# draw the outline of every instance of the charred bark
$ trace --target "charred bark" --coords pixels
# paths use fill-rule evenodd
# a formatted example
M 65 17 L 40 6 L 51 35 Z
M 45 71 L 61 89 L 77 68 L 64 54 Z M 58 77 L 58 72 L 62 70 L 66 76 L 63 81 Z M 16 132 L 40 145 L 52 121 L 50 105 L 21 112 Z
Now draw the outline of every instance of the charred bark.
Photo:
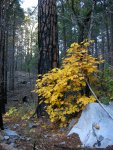
M 39 74 L 43 74 L 47 72 L 53 68 L 56 67 L 58 67 L 58 54 L 59 56 L 58 47 L 58 43 L 57 20 L 56 5 L 56 1 L 54 0 L 39 0 L 39 5 L 38 7 L 39 11 L 38 20 L 39 24 L 38 31 L 38 39 L 39 45 L 40 57 L 39 61 L 38 70 Z
M 39 0 L 38 5 L 38 24 L 39 22 L 38 31 L 38 39 L 39 45 L 40 57 L 38 65 L 38 73 L 41 74 L 47 73 L 50 70 L 55 67 L 58 67 L 59 56 L 58 45 L 58 38 L 57 23 L 57 19 L 56 4 L 56 0 Z M 36 112 L 38 112 L 37 116 L 43 111 L 44 105 L 38 105 L 38 111 L 36 109 Z M 40 96 L 38 101 L 40 101 Z

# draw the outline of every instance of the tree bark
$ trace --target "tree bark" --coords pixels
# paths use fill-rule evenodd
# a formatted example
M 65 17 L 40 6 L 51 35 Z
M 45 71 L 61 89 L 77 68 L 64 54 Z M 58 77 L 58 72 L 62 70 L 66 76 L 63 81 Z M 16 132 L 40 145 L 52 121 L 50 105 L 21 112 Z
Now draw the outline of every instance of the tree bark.
M 111 26 L 110 29 L 111 33 L 110 31 L 111 37 L 111 41 L 110 54 L 110 63 L 112 67 L 113 65 L 113 12 L 111 12 L 110 17 Z
M 3 113 L 5 108 L 4 105 L 5 107 L 4 102 L 5 104 L 4 99 L 4 58 L 5 44 L 5 13 L 4 9 L 5 10 L 3 1 L 0 1 L 0 128 L 4 127 L 3 126 L 3 124 L 2 113 Z
M 39 0 L 38 3 L 38 35 L 38 39 L 39 47 L 40 57 L 38 65 L 38 73 L 41 74 L 47 73 L 50 70 L 55 67 L 58 67 L 59 58 L 58 43 L 58 37 L 57 20 L 56 4 L 56 0 Z M 37 108 L 38 111 L 35 112 L 37 112 L 37 116 L 41 115 L 41 112 L 42 114 L 44 108 L 44 104 L 40 104 L 42 105 L 38 105 Z M 38 97 L 38 104 L 41 99 L 42 98 Z
M 57 22 L 56 4 L 56 0 L 39 0 L 38 5 L 38 12 L 39 10 L 38 19 L 39 24 L 38 29 L 38 39 L 39 45 L 40 57 L 38 66 L 38 70 L 39 74 L 43 74 L 47 72 L 53 68 L 56 67 L 58 67 L 59 52 L 58 49 L 58 39 Z
M 66 25 L 64 20 L 62 20 L 63 30 L 62 29 L 63 41 L 63 56 L 62 54 L 63 58 L 66 54 L 67 44 L 66 31 Z M 65 12 L 64 6 L 64 2 L 65 1 L 61 0 L 62 8 L 61 7 L 62 11 L 62 16 L 64 16 Z
M 10 58 L 11 56 L 10 61 L 10 84 L 9 82 L 10 86 L 10 90 L 13 90 L 14 92 L 14 71 L 15 69 L 14 68 L 15 64 L 14 66 L 15 62 L 14 58 L 15 48 L 15 10 L 14 9 L 16 8 L 13 8 L 13 29 L 12 30 L 13 34 L 12 37 L 13 35 L 12 39 L 12 43 L 13 45 L 10 52 L 11 55 Z

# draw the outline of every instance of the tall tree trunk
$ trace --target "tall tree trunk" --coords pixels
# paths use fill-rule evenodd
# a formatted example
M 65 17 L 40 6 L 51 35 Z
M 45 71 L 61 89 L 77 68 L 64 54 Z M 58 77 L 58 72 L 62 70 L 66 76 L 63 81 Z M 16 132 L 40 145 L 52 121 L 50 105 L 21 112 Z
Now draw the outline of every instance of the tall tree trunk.
M 67 44 L 66 31 L 66 27 L 65 20 L 62 20 L 63 30 L 62 29 L 63 41 L 63 56 L 62 54 L 63 58 L 66 54 Z M 65 12 L 64 6 L 64 2 L 65 1 L 61 0 L 62 8 L 61 7 L 62 11 L 62 16 L 64 16 Z
M 7 57 L 8 49 L 8 42 L 9 34 L 8 23 L 6 19 L 5 35 L 5 45 L 4 58 L 4 99 L 6 104 L 7 102 L 7 59 L 8 55 Z
M 6 70 L 5 70 L 6 68 L 6 61 L 4 57 L 6 56 L 6 32 L 5 34 L 6 26 L 6 12 L 7 12 L 9 7 L 13 4 L 14 0 L 0 0 L 0 128 L 3 129 L 3 120 L 2 115 L 5 111 L 6 95 L 7 91 L 5 85 L 6 87 L 6 82 L 5 84 L 6 78 L 6 74 L 5 76 Z
M 73 0 L 71 0 L 71 6 L 74 14 L 77 21 L 78 27 L 78 43 L 82 43 L 81 42 L 85 40 L 83 39 L 91 38 L 91 34 L 93 25 L 93 14 L 95 9 L 96 3 L 96 1 L 93 1 L 92 6 L 92 8 L 88 11 L 86 15 L 82 21 L 82 23 L 79 18 L 80 17 L 78 11 L 77 13 L 74 7 L 74 5 L 75 1 Z M 85 94 L 86 96 L 90 96 L 90 91 L 88 85 L 86 85 L 86 86 L 81 92 L 81 94 Z M 89 80 L 88 78 L 87 80 Z
M 39 0 L 38 3 L 38 24 L 38 41 L 39 45 L 40 57 L 38 65 L 38 72 L 39 74 L 43 74 L 47 72 L 53 68 L 56 67 L 58 67 L 59 56 L 58 45 L 58 38 L 57 21 L 56 3 L 56 0 Z M 40 105 L 38 105 L 37 110 L 37 115 L 41 115 L 42 112 L 44 107 L 44 104 Z M 40 96 L 38 101 L 39 102 L 40 100 Z
M 110 58 L 109 60 L 110 56 L 110 36 L 109 32 L 108 19 L 106 14 L 105 17 L 107 20 L 107 22 L 105 22 L 106 35 L 107 45 L 106 58 L 105 58 L 108 63 L 110 63 Z
M 3 113 L 5 108 L 4 105 L 5 107 L 4 103 L 5 105 L 4 98 L 4 57 L 5 43 L 5 11 L 3 10 L 6 10 L 2 7 L 4 6 L 3 3 L 4 5 L 3 1 L 0 1 L 0 126 L 1 130 L 3 128 L 3 124 L 2 113 Z
M 13 29 L 12 33 L 13 31 L 12 44 L 13 44 L 10 54 L 11 54 L 10 63 L 10 84 L 9 82 L 10 86 L 10 89 L 13 90 L 14 90 L 14 73 L 15 69 L 14 68 L 15 64 L 14 66 L 15 62 L 14 58 L 15 48 L 15 12 L 14 11 L 16 10 L 13 10 Z
M 72 10 L 77 22 L 78 26 L 78 43 L 81 43 L 84 39 L 88 39 L 89 37 L 89 41 L 91 39 L 91 35 L 93 24 L 93 17 L 96 4 L 96 1 L 93 1 L 91 9 L 89 9 L 87 13 L 81 21 L 80 18 L 80 13 L 76 11 L 74 6 L 76 2 L 73 0 L 71 0 L 71 6 Z
M 38 39 L 39 45 L 40 57 L 39 61 L 38 70 L 39 74 L 42 74 L 47 72 L 53 68 L 56 67 L 58 67 L 59 52 L 58 51 L 58 40 L 57 21 L 56 4 L 56 0 L 39 0 L 38 5 L 38 12 L 39 10 L 38 19 L 39 24 L 38 29 Z
M 105 34 L 102 32 L 104 31 L 101 32 L 102 36 L 101 34 L 102 38 L 101 36 L 102 40 L 102 46 L 101 44 L 102 50 L 101 51 L 102 59 L 105 60 Z M 103 62 L 100 66 L 100 69 L 103 70 L 104 70 L 104 64 Z
M 98 43 L 97 38 L 96 36 L 94 40 L 95 40 L 94 46 L 95 50 L 95 56 L 97 59 L 99 55 L 98 48 Z
M 111 33 L 110 31 L 111 37 L 111 41 L 110 54 L 110 62 L 113 67 L 113 12 L 111 12 L 110 17 L 111 26 L 110 29 Z

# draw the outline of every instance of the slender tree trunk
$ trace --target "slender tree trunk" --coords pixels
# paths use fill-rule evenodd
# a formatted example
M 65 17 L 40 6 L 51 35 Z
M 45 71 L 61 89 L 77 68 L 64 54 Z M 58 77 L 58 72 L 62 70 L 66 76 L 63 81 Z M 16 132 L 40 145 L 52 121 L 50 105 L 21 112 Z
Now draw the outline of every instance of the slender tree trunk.
M 63 39 L 63 56 L 62 54 L 63 58 L 66 54 L 67 44 L 66 31 L 66 25 L 64 20 L 62 20 L 63 30 L 62 29 Z M 64 2 L 65 1 L 61 0 L 62 6 L 61 10 L 62 8 L 62 16 L 64 16 L 65 12 L 64 6 Z
M 102 32 L 104 31 L 101 32 L 102 36 L 101 39 L 102 37 L 102 45 L 101 47 L 102 51 L 101 49 L 102 56 L 103 58 L 101 59 L 105 60 L 105 34 Z M 100 69 L 103 70 L 104 70 L 104 63 L 103 63 L 100 65 Z
M 5 9 L 3 7 L 3 3 L 4 5 L 3 1 L 0 1 L 0 126 L 1 130 L 3 128 L 3 124 L 2 113 L 3 113 L 5 108 L 4 95 L 4 57 L 5 43 L 5 11 L 4 11 Z
M 13 48 L 12 46 L 11 52 L 10 65 L 10 89 L 14 91 L 14 75 L 15 67 L 14 69 L 15 65 L 14 55 L 15 51 L 15 13 L 13 9 L 13 20 L 14 18 L 13 25 L 13 29 L 12 33 L 13 31 L 13 35 L 12 39 L 13 38 L 12 42 L 13 44 Z
M 78 43 L 82 43 L 81 42 L 85 40 L 83 39 L 90 38 L 91 38 L 91 32 L 93 24 L 93 15 L 95 8 L 96 2 L 95 0 L 92 4 L 92 7 L 88 12 L 82 22 L 78 19 L 79 17 L 77 13 L 74 9 L 74 0 L 71 0 L 72 4 L 72 7 L 71 5 L 74 14 L 77 20 L 78 28 Z M 90 91 L 88 85 L 86 85 L 86 86 L 81 92 L 81 94 L 85 94 L 86 96 L 90 96 Z M 87 80 L 89 80 L 88 78 Z
M 79 27 L 78 32 L 78 43 L 81 43 L 84 39 L 85 38 L 84 35 L 84 30 L 85 30 L 83 25 L 80 25 L 82 24 L 78 22 L 78 29 Z
M 111 37 L 111 41 L 110 54 L 110 62 L 113 67 L 113 12 L 111 12 L 110 17 L 111 25 L 110 29 L 111 27 L 111 33 L 110 31 Z
M 3 129 L 3 120 L 2 115 L 5 111 L 6 96 L 7 90 L 5 86 L 6 86 L 6 82 L 5 84 L 6 78 L 6 62 L 5 58 L 6 54 L 6 32 L 5 34 L 6 26 L 6 12 L 7 12 L 9 7 L 13 4 L 14 0 L 8 1 L 10 0 L 0 0 L 0 128 Z
M 94 45 L 95 49 L 95 56 L 97 59 L 99 54 L 98 49 L 98 44 L 97 37 L 95 37 L 95 41 Z
M 106 32 L 107 46 L 106 59 L 109 64 L 110 62 L 110 58 L 109 60 L 110 56 L 110 37 L 109 33 L 108 20 L 106 15 L 107 22 L 105 24 Z
M 4 58 L 4 99 L 6 104 L 7 102 L 7 59 L 8 55 L 7 57 L 8 49 L 8 38 L 9 38 L 8 34 L 9 36 L 8 23 L 6 23 L 5 34 L 5 45 Z M 6 22 L 7 22 L 7 21 L 6 20 Z

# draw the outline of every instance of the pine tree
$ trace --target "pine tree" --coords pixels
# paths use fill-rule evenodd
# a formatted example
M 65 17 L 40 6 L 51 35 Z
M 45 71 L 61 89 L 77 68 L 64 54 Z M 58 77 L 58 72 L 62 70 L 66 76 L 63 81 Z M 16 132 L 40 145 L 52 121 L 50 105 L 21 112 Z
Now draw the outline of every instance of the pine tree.
M 58 66 L 58 47 L 57 23 L 57 18 L 56 5 L 56 1 L 54 0 L 39 0 L 38 5 L 38 12 L 39 10 L 38 21 L 39 25 L 38 30 L 38 39 L 39 45 L 40 57 L 38 70 L 39 74 L 41 74 L 45 73 L 51 69 Z

